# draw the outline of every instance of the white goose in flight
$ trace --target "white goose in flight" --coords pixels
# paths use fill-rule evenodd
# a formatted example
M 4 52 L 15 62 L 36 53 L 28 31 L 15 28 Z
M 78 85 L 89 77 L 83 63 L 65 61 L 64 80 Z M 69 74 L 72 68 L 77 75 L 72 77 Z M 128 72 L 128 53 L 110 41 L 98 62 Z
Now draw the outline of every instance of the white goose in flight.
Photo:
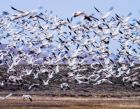
M 2 97 L 0 95 L 0 100 L 4 100 L 12 96 L 14 94 L 11 93 L 7 95 L 8 96 Z
M 111 7 L 108 11 L 108 12 L 104 14 L 101 12 L 95 7 L 94 7 L 97 12 L 100 13 L 101 17 L 101 19 L 103 19 L 104 20 L 108 18 L 112 11 L 113 11 L 114 7 Z

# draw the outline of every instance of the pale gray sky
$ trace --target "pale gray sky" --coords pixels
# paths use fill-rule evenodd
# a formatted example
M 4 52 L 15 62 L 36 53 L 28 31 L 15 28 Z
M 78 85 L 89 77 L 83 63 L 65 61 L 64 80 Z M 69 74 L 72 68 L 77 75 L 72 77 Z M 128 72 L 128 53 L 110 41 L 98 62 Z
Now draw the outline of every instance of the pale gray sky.
M 74 11 L 76 11 L 80 10 L 84 11 L 88 13 L 93 13 L 95 12 L 94 7 L 95 6 L 100 10 L 104 12 L 105 12 L 112 6 L 115 8 L 113 13 L 118 13 L 116 14 L 127 16 L 129 12 L 132 12 L 132 17 L 135 18 L 140 19 L 140 12 L 139 14 L 140 8 L 140 0 L 1 0 L 0 5 L 0 12 L 5 11 L 11 11 L 11 8 L 9 7 L 13 6 L 18 9 L 25 10 L 33 10 L 43 5 L 44 9 L 51 10 L 54 12 L 54 15 L 58 15 L 58 17 L 62 17 L 67 18 L 65 17 L 70 17 Z M 115 51 L 115 48 L 118 47 L 117 43 L 113 42 L 112 41 L 111 47 L 112 51 Z
M 140 0 L 1 0 L 0 5 L 0 11 L 5 10 L 9 11 L 10 10 L 10 6 L 13 6 L 19 9 L 32 10 L 38 8 L 39 6 L 43 6 L 46 9 L 55 11 L 54 12 L 54 14 L 56 14 L 61 17 L 61 16 L 64 17 L 66 16 L 67 17 L 71 15 L 74 11 L 79 10 L 83 10 L 89 13 L 95 11 L 93 7 L 95 6 L 101 10 L 106 11 L 112 6 L 116 7 L 115 8 L 114 12 L 118 13 L 122 15 L 126 15 L 130 12 L 134 13 L 133 14 L 133 17 L 138 17 L 140 16 L 139 13 L 140 8 L 139 3 L 140 5 Z

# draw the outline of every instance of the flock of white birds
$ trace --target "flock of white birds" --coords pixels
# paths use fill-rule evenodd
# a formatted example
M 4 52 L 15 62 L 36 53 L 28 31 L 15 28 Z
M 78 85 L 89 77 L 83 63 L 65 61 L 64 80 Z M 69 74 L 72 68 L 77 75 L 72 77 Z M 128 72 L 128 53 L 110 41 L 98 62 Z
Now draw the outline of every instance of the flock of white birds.
M 72 78 L 70 79 L 78 82 L 75 84 L 91 84 L 95 85 L 104 84 L 115 84 L 110 78 L 121 78 L 123 84 L 127 83 L 130 84 L 133 88 L 140 87 L 140 68 L 139 64 L 140 60 L 140 21 L 136 19 L 131 20 L 131 12 L 126 16 L 121 16 L 117 14 L 113 14 L 114 7 L 112 7 L 106 12 L 101 11 L 94 6 L 94 14 L 88 14 L 83 11 L 78 11 L 74 12 L 71 18 L 62 19 L 58 17 L 53 15 L 51 11 L 44 10 L 40 8 L 32 11 L 22 11 L 12 7 L 11 8 L 14 12 L 14 14 L 4 11 L 0 16 L 0 47 L 1 45 L 0 54 L 0 67 L 6 67 L 6 72 L 1 73 L 0 83 L 0 87 L 19 85 L 19 87 L 22 87 L 24 79 L 30 77 L 27 81 L 28 90 L 31 90 L 35 87 L 40 85 L 45 86 L 49 85 L 50 81 L 58 74 L 61 74 L 61 66 L 66 66 L 70 71 L 65 73 L 67 73 L 67 78 Z M 114 45 L 110 43 L 114 41 L 118 43 L 118 47 L 114 56 L 112 58 L 113 52 L 109 49 Z M 71 89 L 69 83 L 61 81 L 63 82 L 59 84 L 61 89 Z M 45 78 L 39 78 L 39 76 L 44 74 L 48 76 Z M 23 98 L 31 98 L 30 95 L 23 95 Z M 37 83 L 32 82 L 32 80 L 38 80 L 42 81 Z M 83 66 L 89 66 L 92 71 L 89 71 L 87 67 Z M 80 72 L 85 72 L 84 74 Z

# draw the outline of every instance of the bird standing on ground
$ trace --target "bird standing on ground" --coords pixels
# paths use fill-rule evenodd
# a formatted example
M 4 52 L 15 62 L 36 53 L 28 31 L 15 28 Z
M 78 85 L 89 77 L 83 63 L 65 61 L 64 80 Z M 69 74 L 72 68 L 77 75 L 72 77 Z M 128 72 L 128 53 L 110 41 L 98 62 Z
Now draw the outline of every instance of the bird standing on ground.
M 25 100 L 30 100 L 32 103 L 33 100 L 31 95 L 23 95 L 22 98 L 25 102 Z

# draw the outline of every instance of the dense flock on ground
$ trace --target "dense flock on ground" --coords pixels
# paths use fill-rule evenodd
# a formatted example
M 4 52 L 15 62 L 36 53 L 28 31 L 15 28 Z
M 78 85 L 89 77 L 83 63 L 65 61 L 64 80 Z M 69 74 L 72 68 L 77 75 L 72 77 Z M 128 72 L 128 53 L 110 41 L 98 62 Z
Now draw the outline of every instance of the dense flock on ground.
M 21 89 L 30 90 L 35 88 L 42 87 L 43 89 L 48 88 L 49 84 L 53 81 L 57 81 L 59 88 L 64 90 L 68 89 L 71 90 L 71 83 L 80 85 L 85 84 L 89 84 L 94 86 L 102 84 L 110 84 L 114 85 L 117 83 L 114 78 L 119 78 L 121 84 L 127 84 L 135 88 L 139 88 L 140 86 L 140 29 L 140 23 L 139 19 L 131 20 L 131 12 L 126 16 L 122 16 L 115 13 L 112 6 L 107 12 L 103 12 L 98 9 L 94 6 L 94 13 L 89 14 L 82 11 L 78 11 L 74 12 L 70 18 L 60 18 L 52 14 L 52 11 L 48 11 L 41 8 L 36 10 L 30 11 L 24 11 L 11 7 L 13 13 L 5 12 L 4 10 L 0 16 L 0 81 L 0 85 L 1 89 L 5 89 L 10 87 L 21 90 Z M 113 46 L 119 46 L 117 47 L 114 54 L 111 50 Z

